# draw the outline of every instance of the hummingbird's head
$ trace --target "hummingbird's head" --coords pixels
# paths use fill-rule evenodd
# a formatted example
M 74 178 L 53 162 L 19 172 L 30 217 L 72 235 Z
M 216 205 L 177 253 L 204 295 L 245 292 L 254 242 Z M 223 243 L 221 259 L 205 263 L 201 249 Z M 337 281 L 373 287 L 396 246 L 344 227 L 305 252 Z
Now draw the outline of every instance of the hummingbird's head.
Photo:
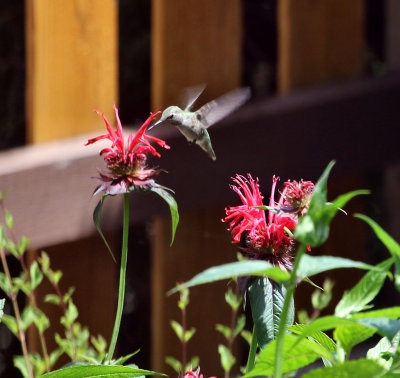
M 182 111 L 178 106 L 170 106 L 164 110 L 160 119 L 161 122 L 168 121 L 169 123 L 176 124 L 180 124 L 182 121 L 183 112 Z

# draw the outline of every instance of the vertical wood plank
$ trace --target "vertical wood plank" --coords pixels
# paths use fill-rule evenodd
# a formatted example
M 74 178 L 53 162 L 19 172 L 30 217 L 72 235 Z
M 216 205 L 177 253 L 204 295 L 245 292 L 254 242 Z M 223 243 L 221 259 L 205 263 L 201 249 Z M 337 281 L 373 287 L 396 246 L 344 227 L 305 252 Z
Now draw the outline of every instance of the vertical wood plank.
M 152 0 L 152 109 L 156 110 L 179 102 L 180 92 L 185 87 L 203 83 L 208 86 L 200 101 L 207 101 L 241 85 L 241 53 L 242 31 L 241 8 L 239 0 L 205 0 L 200 2 L 195 0 Z M 166 297 L 165 293 L 179 281 L 187 280 L 205 268 L 222 262 L 236 260 L 229 241 L 229 236 L 222 237 L 221 233 L 226 227 L 219 222 L 222 214 L 209 210 L 190 214 L 181 212 L 181 222 L 174 245 L 169 249 L 170 227 L 170 219 L 159 217 L 155 219 L 152 252 L 153 259 L 152 276 L 152 369 L 174 374 L 172 370 L 168 370 L 164 361 L 166 355 L 171 355 L 180 359 L 180 344 L 169 325 L 171 319 L 180 320 L 180 315 L 176 307 L 177 295 L 171 298 Z M 191 303 L 188 309 L 188 324 L 197 328 L 196 334 L 189 344 L 189 356 L 199 355 L 202 372 L 208 375 L 218 374 L 219 360 L 217 349 L 218 342 L 223 342 L 215 330 L 215 322 L 225 322 L 229 317 L 229 309 L 223 299 L 227 283 L 206 287 L 191 289 Z M 211 348 L 210 338 L 216 341 L 211 344 L 216 348 Z
M 361 74 L 363 69 L 364 53 L 364 0 L 354 0 L 350 1 L 344 0 L 280 0 L 278 6 L 278 89 L 281 94 L 296 88 L 324 83 L 353 77 Z
M 182 214 L 180 226 L 173 246 L 169 248 L 170 236 L 170 219 L 158 217 L 154 222 L 153 233 L 152 300 L 152 368 L 157 371 L 161 371 L 173 376 L 174 372 L 166 365 L 164 360 L 167 355 L 181 360 L 181 345 L 169 324 L 172 319 L 181 323 L 181 314 L 177 307 L 179 294 L 167 297 L 165 293 L 179 282 L 186 281 L 198 273 L 212 266 L 229 262 L 236 261 L 236 248 L 231 243 L 230 233 L 226 231 L 226 225 L 219 220 L 224 214 L 223 207 Z M 202 372 L 207 375 L 223 375 L 219 362 L 218 345 L 225 343 L 225 339 L 215 330 L 215 323 L 230 324 L 230 309 L 225 302 L 224 294 L 228 287 L 228 281 L 223 281 L 197 287 L 190 288 L 190 302 L 187 308 L 187 328 L 196 327 L 196 333 L 188 344 L 188 357 L 199 356 Z M 236 357 L 241 340 L 237 340 L 234 345 L 236 349 L 235 353 Z M 231 373 L 239 370 L 237 364 Z
M 385 13 L 387 25 L 386 28 L 386 36 L 385 41 L 386 53 L 387 65 L 389 70 L 400 70 L 400 25 L 398 21 L 400 16 L 400 2 L 396 0 L 386 0 L 386 9 Z
M 30 143 L 44 142 L 94 130 L 99 128 L 98 118 L 93 115 L 92 109 L 98 108 L 107 113 L 112 113 L 112 105 L 118 101 L 117 72 L 118 63 L 117 48 L 117 2 L 113 0 L 106 0 L 99 2 L 92 0 L 40 0 L 42 1 L 26 0 L 26 41 L 27 77 L 26 96 L 28 139 Z
M 205 83 L 207 88 L 202 99 L 207 100 L 214 98 L 224 92 L 239 86 L 241 77 L 241 33 L 242 29 L 240 0 L 204 0 L 200 2 L 195 0 L 153 0 L 152 5 L 152 109 L 159 109 L 179 100 L 180 91 L 187 86 Z

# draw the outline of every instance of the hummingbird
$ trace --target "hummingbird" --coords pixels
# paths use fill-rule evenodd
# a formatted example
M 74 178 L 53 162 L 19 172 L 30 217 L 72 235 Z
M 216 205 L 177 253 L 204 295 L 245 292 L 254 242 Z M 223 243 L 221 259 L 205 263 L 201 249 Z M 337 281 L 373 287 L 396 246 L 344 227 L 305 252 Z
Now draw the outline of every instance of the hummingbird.
M 149 129 L 163 122 L 167 122 L 175 126 L 185 137 L 190 142 L 196 144 L 205 151 L 212 160 L 216 161 L 216 156 L 212 147 L 211 140 L 207 128 L 211 126 L 225 117 L 246 102 L 250 96 L 250 89 L 247 87 L 234 90 L 225 94 L 218 98 L 207 103 L 195 111 L 191 111 L 192 106 L 204 90 L 205 86 L 201 85 L 185 89 L 184 96 L 186 99 L 186 107 L 183 109 L 177 106 L 170 106 L 164 110 L 159 121 L 150 126 Z

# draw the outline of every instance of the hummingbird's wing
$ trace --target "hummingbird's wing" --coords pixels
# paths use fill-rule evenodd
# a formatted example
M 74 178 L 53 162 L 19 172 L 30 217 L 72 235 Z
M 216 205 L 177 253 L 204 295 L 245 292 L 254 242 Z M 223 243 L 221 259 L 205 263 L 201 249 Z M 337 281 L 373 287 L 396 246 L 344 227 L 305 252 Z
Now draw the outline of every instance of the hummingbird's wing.
M 185 107 L 184 110 L 186 111 L 190 110 L 190 109 L 198 98 L 202 93 L 204 90 L 206 86 L 203 84 L 195 86 L 186 88 L 182 90 L 181 97 L 182 97 L 181 104 Z
M 196 115 L 205 127 L 208 127 L 219 121 L 225 117 L 239 107 L 245 103 L 250 97 L 250 88 L 246 87 L 244 88 L 239 88 L 230 92 L 214 100 L 207 103 L 195 112 Z

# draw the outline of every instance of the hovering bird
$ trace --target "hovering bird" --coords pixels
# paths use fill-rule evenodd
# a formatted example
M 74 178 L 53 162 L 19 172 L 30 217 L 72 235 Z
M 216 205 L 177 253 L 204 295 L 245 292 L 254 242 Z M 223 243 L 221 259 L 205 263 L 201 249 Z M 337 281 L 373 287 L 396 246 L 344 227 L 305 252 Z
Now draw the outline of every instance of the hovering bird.
M 163 122 L 167 122 L 175 126 L 185 137 L 188 141 L 196 144 L 206 152 L 211 159 L 215 161 L 216 157 L 212 147 L 211 140 L 207 128 L 224 118 L 247 101 L 250 97 L 250 90 L 248 87 L 244 88 L 240 88 L 227 93 L 220 97 L 207 103 L 197 110 L 192 112 L 190 109 L 206 87 L 204 85 L 188 88 L 184 92 L 187 106 L 183 109 L 177 106 L 170 106 L 164 110 L 159 121 L 150 126 L 149 129 Z

